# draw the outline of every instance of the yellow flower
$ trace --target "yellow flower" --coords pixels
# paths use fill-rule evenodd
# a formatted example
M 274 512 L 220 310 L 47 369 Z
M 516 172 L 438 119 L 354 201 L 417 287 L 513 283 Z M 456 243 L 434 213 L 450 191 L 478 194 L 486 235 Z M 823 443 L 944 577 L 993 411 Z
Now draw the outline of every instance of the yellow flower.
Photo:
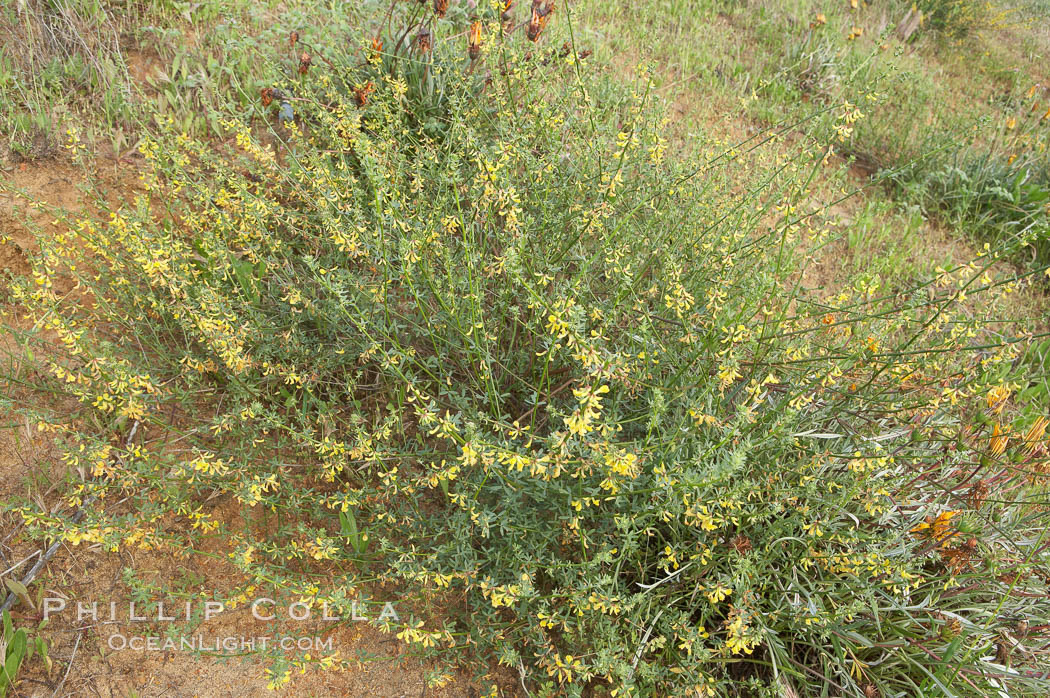
M 718 603 L 720 602 L 732 594 L 733 590 L 718 583 L 714 588 L 705 592 L 705 595 L 711 603 Z
M 741 375 L 735 366 L 727 364 L 720 367 L 718 372 L 719 384 L 719 390 L 723 393 L 735 381 L 741 377 Z
M 546 668 L 548 674 L 553 677 L 556 677 L 559 683 L 571 683 L 574 678 L 574 672 L 578 673 L 583 669 L 583 665 L 572 655 L 565 655 L 564 657 L 554 652 L 551 663 Z
M 730 611 L 727 627 L 728 632 L 725 647 L 732 655 L 743 654 L 751 654 L 756 646 L 760 644 L 760 640 L 751 634 L 751 628 L 746 624 L 741 609 L 734 607 Z

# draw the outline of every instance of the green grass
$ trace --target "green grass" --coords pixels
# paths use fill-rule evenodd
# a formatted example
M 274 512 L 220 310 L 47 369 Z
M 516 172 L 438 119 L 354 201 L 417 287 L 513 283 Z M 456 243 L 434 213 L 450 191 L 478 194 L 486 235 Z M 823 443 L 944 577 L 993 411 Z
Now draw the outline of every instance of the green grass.
M 1035 21 L 1026 12 L 984 8 L 984 3 L 935 0 L 922 6 L 930 20 L 905 43 L 893 32 L 911 5 L 903 3 L 849 10 L 849 3 L 749 4 L 683 4 L 670 2 L 633 5 L 586 5 L 587 22 L 602 27 L 608 55 L 644 56 L 659 66 L 657 84 L 685 92 L 698 107 L 694 116 L 703 120 L 716 110 L 742 105 L 741 116 L 768 124 L 802 117 L 818 105 L 858 94 L 867 116 L 838 150 L 891 184 L 889 193 L 923 207 L 926 214 L 978 241 L 1015 238 L 1018 230 L 1028 229 L 1036 266 L 1047 263 L 1048 213 L 1040 203 L 1048 191 L 1050 119 L 1039 119 L 1050 105 L 1050 91 L 1036 86 L 1037 70 L 1050 46 L 1050 38 L 1026 30 Z M 1014 29 L 1031 42 L 1021 57 L 1012 46 L 997 43 L 999 26 Z M 1002 136 L 1004 126 L 1012 118 L 1025 122 L 1009 139 Z M 962 162 L 966 178 L 943 177 L 944 172 Z M 1020 179 L 1026 181 L 1026 191 L 1004 197 Z M 865 30 L 861 37 L 850 42 L 848 35 L 855 26 Z M 1031 259 L 1026 251 L 1016 259 Z
M 187 132 L 213 138 L 220 134 L 215 115 L 233 111 L 243 116 L 253 112 L 268 68 L 259 64 L 260 55 L 282 63 L 297 60 L 291 53 L 276 50 L 287 43 L 287 27 L 327 26 L 331 32 L 320 32 L 312 39 L 317 50 L 324 51 L 331 36 L 356 29 L 366 8 L 355 2 L 304 2 L 288 4 L 272 2 L 104 2 L 100 0 L 31 0 L 6 5 L 0 12 L 0 96 L 9 107 L 0 118 L 0 130 L 14 154 L 29 159 L 52 156 L 65 141 L 65 129 L 78 126 L 95 153 L 117 158 L 134 150 L 141 136 L 160 120 L 172 119 Z
M 865 203 L 845 232 L 845 241 L 852 258 L 849 263 L 849 275 L 854 275 L 866 273 L 907 285 L 917 279 L 929 276 L 936 266 L 953 267 L 952 260 L 924 258 L 922 240 L 924 218 L 916 208 L 900 209 L 887 201 L 873 200 Z
M 875 94 L 880 100 L 840 150 L 870 170 L 891 173 L 892 194 L 923 206 L 926 214 L 979 240 L 1002 239 L 1032 224 L 1036 261 L 1046 263 L 1046 214 L 1036 203 L 1046 191 L 1049 120 L 1032 128 L 1028 142 L 1019 145 L 1030 155 L 1005 165 L 1014 152 L 994 132 L 1021 110 L 1022 97 L 1033 83 L 1026 68 L 1039 65 L 1050 39 L 1032 31 L 1019 32 L 1027 43 L 1023 51 L 996 42 L 995 27 L 1031 26 L 1038 21 L 1039 4 L 1005 11 L 967 0 L 930 0 L 920 6 L 929 20 L 905 43 L 892 32 L 911 5 L 897 2 L 886 8 L 805 2 L 787 7 L 772 3 L 689 3 L 666 1 L 636 5 L 583 2 L 578 21 L 579 40 L 604 60 L 626 67 L 640 60 L 654 61 L 654 89 L 705 106 L 689 116 L 698 123 L 674 130 L 688 144 L 688 134 L 725 109 L 758 124 L 801 118 L 812 106 L 854 94 Z M 0 50 L 0 98 L 13 107 L 0 118 L 0 129 L 14 153 L 31 158 L 57 153 L 69 125 L 98 124 L 82 135 L 94 151 L 118 157 L 133 152 L 139 137 L 158 117 L 171 118 L 189 133 L 216 136 L 218 107 L 250 116 L 265 80 L 259 75 L 259 54 L 293 64 L 297 56 L 274 52 L 286 39 L 284 26 L 332 28 L 312 40 L 323 54 L 330 35 L 351 34 L 363 15 L 357 3 L 298 3 L 284 9 L 272 3 L 160 3 L 123 5 L 89 0 L 36 0 L 7 7 L 0 17 L 0 31 L 7 39 Z M 1027 203 L 1002 202 L 998 192 L 1020 177 L 1041 191 L 1026 194 Z M 969 178 L 943 176 L 960 161 L 982 171 Z M 846 40 L 854 25 L 866 30 L 860 40 Z

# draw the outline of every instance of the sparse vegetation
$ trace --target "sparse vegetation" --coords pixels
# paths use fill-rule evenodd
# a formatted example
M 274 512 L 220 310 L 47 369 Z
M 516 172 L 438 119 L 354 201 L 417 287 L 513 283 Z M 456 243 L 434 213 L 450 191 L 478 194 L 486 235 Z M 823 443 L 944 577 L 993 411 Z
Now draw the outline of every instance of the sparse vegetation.
M 49 672 L 53 663 L 48 655 L 48 645 L 42 636 L 34 635 L 31 640 L 24 627 L 16 627 L 8 610 L 4 609 L 2 613 L 2 632 L 0 632 L 0 678 L 0 697 L 7 696 L 19 677 L 20 670 L 24 662 L 32 659 L 36 655 Z M 27 590 L 8 580 L 10 592 L 26 596 Z

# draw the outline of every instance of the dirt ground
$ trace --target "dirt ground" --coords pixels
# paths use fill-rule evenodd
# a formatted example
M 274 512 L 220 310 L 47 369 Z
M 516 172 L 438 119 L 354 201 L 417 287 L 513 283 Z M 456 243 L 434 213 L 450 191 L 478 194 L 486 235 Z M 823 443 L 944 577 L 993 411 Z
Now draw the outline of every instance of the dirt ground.
M 180 560 L 162 554 L 124 551 L 108 553 L 95 546 L 63 546 L 30 587 L 34 600 L 39 589 L 55 608 L 64 599 L 67 607 L 52 613 L 46 628 L 38 633 L 33 629 L 42 618 L 43 603 L 33 610 L 18 605 L 13 613 L 15 624 L 47 639 L 53 666 L 49 674 L 38 658 L 25 665 L 13 696 L 197 696 L 201 698 L 245 696 L 357 696 L 459 698 L 479 695 L 469 681 L 460 676 L 439 690 L 425 687 L 426 666 L 404 654 L 402 643 L 362 622 L 323 621 L 318 610 L 307 621 L 290 621 L 287 608 L 274 611 L 277 623 L 255 620 L 248 605 L 226 610 L 187 633 L 188 625 L 181 624 L 186 601 L 177 601 L 164 612 L 176 622 L 144 622 L 130 620 L 130 603 L 137 598 L 123 579 L 123 569 L 134 568 L 138 576 L 173 582 L 186 591 L 228 589 L 238 581 L 229 566 L 196 558 Z M 258 648 L 264 638 L 287 637 L 306 642 L 318 637 L 325 655 L 334 652 L 351 663 L 351 668 L 293 674 L 290 683 L 277 692 L 267 690 L 266 659 L 252 654 L 225 659 L 197 655 L 188 649 L 162 649 L 166 630 L 195 639 L 208 650 L 227 638 L 254 638 Z M 47 484 L 62 479 L 49 436 L 39 434 L 27 424 L 0 431 L 0 502 L 11 504 L 29 497 L 38 501 L 52 501 L 57 493 Z M 43 545 L 24 538 L 19 515 L 7 512 L 0 516 L 0 562 L 3 566 L 3 579 L 21 579 L 43 551 Z M 77 618 L 76 602 L 98 603 L 97 617 Z M 135 638 L 156 638 L 157 649 L 126 647 Z M 204 600 L 195 600 L 190 609 L 200 611 Z M 111 619 L 108 604 L 116 602 L 115 619 Z M 260 615 L 269 615 L 269 606 L 260 606 Z
M 138 576 L 181 581 L 182 588 L 197 591 L 227 589 L 237 583 L 228 566 L 195 559 L 178 560 L 155 553 L 129 552 L 108 553 L 95 546 L 62 546 L 29 587 L 31 596 L 66 600 L 67 608 L 53 614 L 44 630 L 37 630 L 43 611 L 18 605 L 13 612 L 15 624 L 46 640 L 53 665 L 49 673 L 38 656 L 24 664 L 11 696 L 191 697 L 312 696 L 465 698 L 479 695 L 469 679 L 458 675 L 441 688 L 426 687 L 425 676 L 430 667 L 407 655 L 403 643 L 363 622 L 325 622 L 316 610 L 309 621 L 289 621 L 286 610 L 277 612 L 277 622 L 256 621 L 247 605 L 227 610 L 193 629 L 191 636 L 207 649 L 226 639 L 290 637 L 296 642 L 319 638 L 323 656 L 336 652 L 349 667 L 294 674 L 280 691 L 268 690 L 267 661 L 259 652 L 235 651 L 233 657 L 202 656 L 188 649 L 163 649 L 165 631 L 179 633 L 190 626 L 176 622 L 133 622 L 128 618 L 134 591 L 124 580 L 123 570 L 134 567 Z M 20 516 L 7 508 L 28 500 L 52 505 L 58 501 L 58 486 L 65 474 L 49 435 L 42 434 L 19 416 L 0 409 L 0 580 L 21 580 L 43 552 L 44 544 L 27 539 Z M 79 189 L 84 177 L 70 164 L 56 160 L 2 165 L 0 176 L 9 189 L 24 191 L 29 197 L 66 210 L 79 211 L 89 204 Z M 44 234 L 55 228 L 52 212 L 27 207 L 21 198 L 0 186 L 0 273 L 6 277 L 28 273 L 27 255 L 35 248 L 33 228 Z M 103 184 L 114 192 L 134 190 L 137 173 L 133 164 L 108 162 L 98 167 Z M 98 617 L 77 620 L 76 602 L 99 603 Z M 0 307 L 5 324 L 23 325 L 14 307 Z M 15 339 L 0 335 L 0 352 L 10 362 Z M 124 645 L 148 637 L 156 637 L 156 650 Z M 108 603 L 116 602 L 116 620 L 110 620 Z M 202 600 L 193 602 L 195 610 L 204 606 Z M 512 684 L 502 695 L 513 695 Z

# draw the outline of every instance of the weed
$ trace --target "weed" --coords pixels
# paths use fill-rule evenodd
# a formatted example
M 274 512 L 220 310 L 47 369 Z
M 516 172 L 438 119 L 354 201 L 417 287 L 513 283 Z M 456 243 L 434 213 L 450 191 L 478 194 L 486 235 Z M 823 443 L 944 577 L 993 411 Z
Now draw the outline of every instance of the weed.
M 948 37 L 956 39 L 964 38 L 975 32 L 990 26 L 993 14 L 990 3 L 985 0 L 920 0 L 914 4 L 922 13 L 924 24 L 930 29 L 941 33 Z
M 0 634 L 0 682 L 0 698 L 7 695 L 15 685 L 24 662 L 32 659 L 34 655 L 38 655 L 50 674 L 53 663 L 48 654 L 48 645 L 42 637 L 37 635 L 31 639 L 23 627 L 16 628 L 9 611 L 5 608 L 2 613 L 2 634 Z M 6 584 L 11 593 L 27 596 L 28 592 L 21 584 L 9 579 Z M 38 628 L 42 629 L 46 624 L 45 620 Z

